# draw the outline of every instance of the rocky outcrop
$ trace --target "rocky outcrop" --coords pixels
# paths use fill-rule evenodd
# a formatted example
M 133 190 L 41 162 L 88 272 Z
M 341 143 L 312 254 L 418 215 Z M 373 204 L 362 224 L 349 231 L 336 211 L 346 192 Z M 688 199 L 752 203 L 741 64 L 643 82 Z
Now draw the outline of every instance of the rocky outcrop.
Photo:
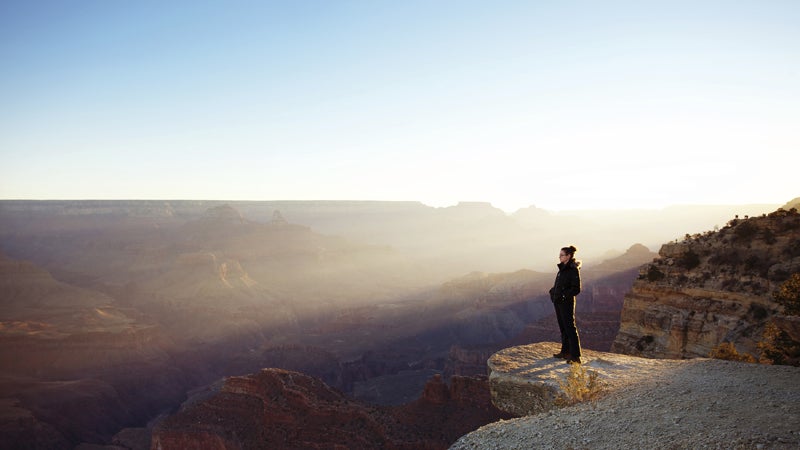
M 152 445 L 153 450 L 182 449 L 275 448 L 288 449 L 326 448 L 357 449 L 385 448 L 390 449 L 444 449 L 463 434 L 483 424 L 506 417 L 490 405 L 486 380 L 455 377 L 449 386 L 436 376 L 427 384 L 421 397 L 410 404 L 397 407 L 380 407 L 368 406 L 348 399 L 316 378 L 282 369 L 264 369 L 257 373 L 242 377 L 230 377 L 206 398 L 186 403 L 178 414 L 171 416 L 158 425 L 154 431 Z
M 499 409 L 515 416 L 523 416 L 541 413 L 556 408 L 556 401 L 564 392 L 561 386 L 570 372 L 571 366 L 562 359 L 552 357 L 560 350 L 560 345 L 549 341 L 507 348 L 492 355 L 487 362 L 489 373 L 489 382 L 492 401 Z M 650 360 L 611 353 L 584 350 L 582 354 L 583 363 L 581 367 L 597 374 L 599 381 L 603 384 L 602 394 L 606 396 L 629 384 L 646 379 L 669 363 L 657 364 Z
M 683 241 L 663 245 L 656 260 L 642 267 L 630 292 L 625 295 L 620 330 L 611 349 L 615 352 L 658 358 L 708 357 L 710 350 L 724 342 L 733 343 L 738 351 L 759 357 L 759 343 L 765 341 L 765 329 L 771 323 L 790 335 L 798 335 L 793 323 L 782 315 L 783 309 L 771 295 L 792 274 L 800 270 L 800 215 L 791 211 L 779 210 L 763 217 L 730 220 L 726 227 L 718 231 L 686 237 Z
M 284 448 L 289 449 L 312 448 L 317 445 L 334 448 L 332 444 L 339 442 L 352 442 L 357 449 L 380 446 L 385 440 L 378 421 L 367 407 L 351 402 L 316 379 L 294 372 L 276 369 L 265 369 L 247 377 L 229 377 L 216 394 L 205 400 L 184 406 L 180 413 L 168 418 L 155 428 L 152 441 L 152 449 Z
M 763 315 L 775 315 L 778 310 L 777 305 L 764 296 L 759 296 L 714 290 L 667 287 L 640 281 L 635 284 L 631 292 L 626 296 L 621 327 L 612 347 L 612 351 L 648 357 L 668 358 L 707 357 L 712 349 L 724 341 L 734 342 L 740 350 L 753 354 L 758 353 L 757 345 L 763 331 Z
M 467 375 L 486 374 L 486 361 L 496 350 L 495 346 L 489 347 L 467 348 L 457 345 L 453 345 L 450 349 L 447 361 L 445 367 L 445 374 L 460 375 Z
M 209 208 L 206 212 L 199 220 L 209 223 L 226 224 L 240 225 L 245 223 L 245 220 L 240 212 L 228 204 Z
M 486 425 L 464 436 L 451 446 L 451 450 L 484 449 L 583 448 L 600 449 L 638 448 L 649 449 L 727 448 L 734 449 L 787 449 L 800 447 L 800 436 L 797 432 L 797 420 L 800 415 L 800 392 L 797 387 L 800 368 L 743 363 L 702 358 L 687 360 L 659 360 L 607 353 L 587 352 L 586 370 L 598 373 L 607 386 L 598 400 Z M 524 412 L 542 410 L 538 406 L 548 406 L 560 378 L 569 370 L 563 362 L 557 363 L 549 354 L 556 344 L 538 344 L 530 346 L 507 349 L 494 357 L 493 375 L 515 389 L 516 395 L 504 395 L 501 399 L 506 408 Z M 493 380 L 493 399 L 499 403 Z

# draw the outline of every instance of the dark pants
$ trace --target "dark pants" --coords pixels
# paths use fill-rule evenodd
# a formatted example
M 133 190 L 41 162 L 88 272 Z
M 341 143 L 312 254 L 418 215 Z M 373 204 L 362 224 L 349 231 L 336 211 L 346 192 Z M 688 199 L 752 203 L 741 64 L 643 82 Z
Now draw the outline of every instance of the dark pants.
M 555 310 L 561 336 L 561 353 L 568 353 L 574 358 L 581 357 L 581 350 L 579 338 L 575 320 L 575 298 L 573 297 L 562 301 L 554 302 Z

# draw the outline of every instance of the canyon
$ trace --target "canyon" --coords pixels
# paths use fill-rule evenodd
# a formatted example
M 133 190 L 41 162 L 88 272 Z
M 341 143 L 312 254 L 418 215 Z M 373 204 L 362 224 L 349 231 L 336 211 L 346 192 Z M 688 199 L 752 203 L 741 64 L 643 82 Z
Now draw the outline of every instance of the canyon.
M 566 219 L 531 209 L 510 217 L 480 203 L 436 210 L 416 203 L 350 203 L 142 202 L 0 202 L 0 292 L 2 300 L 0 340 L 2 429 L 9 442 L 28 442 L 33 434 L 48 440 L 44 448 L 70 448 L 81 443 L 139 446 L 174 415 L 197 392 L 228 393 L 215 389 L 235 377 L 257 377 L 265 367 L 309 376 L 341 395 L 355 408 L 403 408 L 415 402 L 428 405 L 432 391 L 450 391 L 471 379 L 479 387 L 490 355 L 508 346 L 554 339 L 558 334 L 547 294 L 555 269 L 552 256 L 543 270 L 520 269 L 521 255 L 548 254 L 561 245 L 563 234 L 542 232 Z M 618 252 L 609 243 L 593 251 L 606 256 L 586 264 L 577 315 L 585 348 L 608 351 L 617 335 L 624 295 L 640 274 L 639 267 L 658 256 L 643 245 L 633 245 L 630 241 Z M 596 230 L 576 236 L 589 242 Z M 349 235 L 327 234 L 347 228 Z
M 277 369 L 263 369 L 256 373 L 240 377 L 228 377 L 213 390 L 203 393 L 203 399 L 189 399 L 178 413 L 161 422 L 154 430 L 152 448 L 171 449 L 281 448 L 286 449 L 331 448 L 370 449 L 445 449 L 458 437 L 483 424 L 511 417 L 492 406 L 485 378 L 453 377 L 448 387 L 438 375 L 427 382 L 419 399 L 404 405 L 394 407 L 370 406 L 351 400 L 317 379 L 300 373 Z

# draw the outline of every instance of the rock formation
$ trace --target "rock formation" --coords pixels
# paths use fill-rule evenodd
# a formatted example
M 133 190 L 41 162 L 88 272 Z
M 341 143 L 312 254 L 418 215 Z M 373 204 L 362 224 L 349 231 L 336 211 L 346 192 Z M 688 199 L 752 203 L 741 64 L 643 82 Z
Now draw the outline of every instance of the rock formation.
M 562 359 L 552 357 L 560 350 L 560 345 L 549 341 L 507 348 L 492 355 L 488 361 L 489 379 L 492 401 L 498 408 L 515 416 L 522 416 L 536 414 L 555 408 L 557 398 L 565 393 L 560 385 L 565 381 L 571 367 Z M 649 360 L 610 353 L 588 350 L 584 350 L 582 357 L 583 363 L 581 367 L 596 374 L 603 387 L 602 394 L 607 395 L 630 384 L 645 380 L 670 362 L 658 365 Z
M 257 373 L 241 377 L 230 377 L 197 400 L 191 398 L 178 413 L 169 417 L 157 426 L 153 435 L 152 446 L 153 450 L 186 449 L 269 448 L 294 449 L 320 448 L 363 449 L 445 449 L 461 435 L 483 424 L 506 417 L 490 404 L 486 380 L 454 377 L 449 387 L 437 376 L 426 385 L 421 398 L 410 404 L 398 407 L 382 407 L 368 406 L 348 399 L 316 378 L 282 369 L 264 369 Z
M 174 402 L 181 396 L 180 376 L 167 352 L 170 342 L 156 325 L 142 321 L 135 311 L 117 306 L 111 298 L 99 292 L 76 287 L 57 281 L 46 271 L 32 263 L 0 256 L 0 369 L 0 439 L 10 448 L 69 448 L 79 441 L 105 441 L 123 426 L 143 420 Z
M 682 242 L 664 244 L 659 251 L 660 258 L 642 267 L 632 289 L 625 297 L 620 330 L 612 347 L 614 352 L 660 358 L 706 357 L 714 347 L 724 342 L 733 343 L 738 350 L 756 357 L 761 353 L 758 346 L 764 339 L 765 326 L 771 323 L 790 335 L 798 336 L 795 322 L 782 314 L 782 308 L 771 295 L 791 274 L 800 272 L 800 215 L 795 211 L 779 210 L 763 217 L 734 219 L 718 231 L 686 237 Z M 798 355 L 787 355 L 797 361 Z
M 200 219 L 201 221 L 211 223 L 224 224 L 224 223 L 236 225 L 240 225 L 245 223 L 245 220 L 240 212 L 228 204 L 209 208 L 206 212 Z
M 540 343 L 505 349 L 492 356 L 489 362 L 492 399 L 500 408 L 524 417 L 491 423 L 462 437 L 451 446 L 452 450 L 483 449 L 578 448 L 607 449 L 627 448 L 672 449 L 678 448 L 787 449 L 800 447 L 797 425 L 800 415 L 800 391 L 797 387 L 800 367 L 763 365 L 701 358 L 689 360 L 663 360 L 600 352 L 586 352 L 584 367 L 590 375 L 594 372 L 604 384 L 596 400 L 567 407 L 555 406 L 554 399 L 564 393 L 559 383 L 571 372 L 570 366 L 551 356 L 559 347 L 554 343 Z

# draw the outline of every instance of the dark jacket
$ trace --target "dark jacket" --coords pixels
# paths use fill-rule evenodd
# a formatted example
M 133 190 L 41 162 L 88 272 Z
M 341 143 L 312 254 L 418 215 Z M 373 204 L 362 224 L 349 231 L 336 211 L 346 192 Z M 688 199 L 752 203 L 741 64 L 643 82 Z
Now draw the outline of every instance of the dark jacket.
M 551 299 L 554 302 L 567 300 L 569 298 L 573 298 L 580 293 L 581 289 L 580 268 L 581 263 L 572 258 L 568 263 L 558 263 L 559 272 L 557 273 L 554 285 L 549 291 Z

